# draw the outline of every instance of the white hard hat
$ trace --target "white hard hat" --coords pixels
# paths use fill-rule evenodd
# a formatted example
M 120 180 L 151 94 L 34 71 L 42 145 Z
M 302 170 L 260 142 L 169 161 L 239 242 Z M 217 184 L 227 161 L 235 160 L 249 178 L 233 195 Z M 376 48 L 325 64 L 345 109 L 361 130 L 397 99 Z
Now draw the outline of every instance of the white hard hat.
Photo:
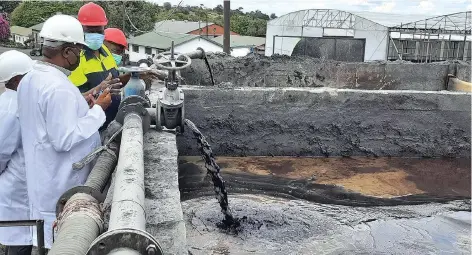
M 33 64 L 33 60 L 27 55 L 21 52 L 14 50 L 10 50 L 0 54 L 0 82 L 7 82 L 12 78 L 18 75 L 23 75 L 27 73 L 32 70 Z
M 67 15 L 58 14 L 51 17 L 45 21 L 41 30 L 39 36 L 49 41 L 54 41 L 72 43 L 86 45 L 84 38 L 84 34 L 82 26 L 80 22 L 75 18 L 71 16 Z

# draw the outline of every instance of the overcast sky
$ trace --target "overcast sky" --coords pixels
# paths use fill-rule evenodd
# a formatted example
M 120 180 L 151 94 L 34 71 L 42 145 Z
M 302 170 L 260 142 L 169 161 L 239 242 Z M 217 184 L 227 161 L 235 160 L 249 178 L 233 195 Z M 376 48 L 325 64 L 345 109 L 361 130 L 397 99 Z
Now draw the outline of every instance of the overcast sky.
M 258 9 L 268 14 L 274 13 L 279 16 L 294 11 L 306 9 L 326 8 L 327 9 L 337 9 L 347 11 L 364 11 L 409 14 L 436 15 L 447 14 L 469 10 L 472 10 L 472 0 L 231 0 L 231 8 L 234 9 L 241 7 L 246 11 L 253 11 Z M 181 6 L 191 5 L 193 6 L 203 4 L 207 7 L 213 8 L 219 4 L 223 4 L 223 0 L 183 0 Z M 170 2 L 174 5 L 178 4 L 181 0 L 150 0 L 159 4 L 166 2 Z

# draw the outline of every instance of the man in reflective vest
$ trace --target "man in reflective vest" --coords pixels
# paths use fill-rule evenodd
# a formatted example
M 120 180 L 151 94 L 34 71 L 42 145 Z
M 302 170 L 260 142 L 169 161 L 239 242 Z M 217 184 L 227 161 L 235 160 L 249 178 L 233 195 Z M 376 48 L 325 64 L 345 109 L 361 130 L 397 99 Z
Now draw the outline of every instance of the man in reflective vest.
M 85 41 L 87 45 L 80 54 L 80 64 L 78 68 L 72 72 L 69 78 L 79 89 L 83 93 L 94 93 L 101 90 L 105 87 L 110 87 L 112 95 L 112 103 L 106 111 L 106 121 L 100 130 L 104 130 L 115 117 L 117 113 L 119 105 L 121 101 L 120 94 L 120 89 L 131 79 L 131 74 L 120 75 L 117 69 L 117 65 L 115 59 L 107 46 L 103 45 L 105 37 L 104 29 L 108 22 L 104 9 L 100 6 L 92 2 L 84 5 L 79 9 L 78 15 L 78 19 L 82 25 L 85 35 Z M 147 73 L 142 76 L 149 76 Z

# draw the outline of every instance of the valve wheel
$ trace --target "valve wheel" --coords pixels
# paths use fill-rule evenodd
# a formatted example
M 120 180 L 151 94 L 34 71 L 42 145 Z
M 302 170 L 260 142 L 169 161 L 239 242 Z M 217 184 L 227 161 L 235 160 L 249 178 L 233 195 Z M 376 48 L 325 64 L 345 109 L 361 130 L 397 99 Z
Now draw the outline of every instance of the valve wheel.
M 165 52 L 167 53 L 162 53 L 158 54 L 158 55 L 154 61 L 157 67 L 158 67 L 165 70 L 181 70 L 186 68 L 191 65 L 191 61 L 190 57 L 187 56 L 182 54 L 173 54 L 169 52 Z M 181 59 L 183 58 L 184 60 Z

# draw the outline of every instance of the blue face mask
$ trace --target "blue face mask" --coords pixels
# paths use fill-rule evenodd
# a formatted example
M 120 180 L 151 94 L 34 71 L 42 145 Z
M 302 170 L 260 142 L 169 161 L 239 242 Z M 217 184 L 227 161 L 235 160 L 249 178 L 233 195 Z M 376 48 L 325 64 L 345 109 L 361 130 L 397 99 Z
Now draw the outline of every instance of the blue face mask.
M 112 55 L 117 65 L 121 65 L 120 64 L 122 60 L 122 55 L 119 55 L 112 53 Z
M 93 50 L 99 50 L 102 45 L 104 40 L 104 36 L 103 34 L 95 33 L 85 33 L 85 41 L 89 48 Z

